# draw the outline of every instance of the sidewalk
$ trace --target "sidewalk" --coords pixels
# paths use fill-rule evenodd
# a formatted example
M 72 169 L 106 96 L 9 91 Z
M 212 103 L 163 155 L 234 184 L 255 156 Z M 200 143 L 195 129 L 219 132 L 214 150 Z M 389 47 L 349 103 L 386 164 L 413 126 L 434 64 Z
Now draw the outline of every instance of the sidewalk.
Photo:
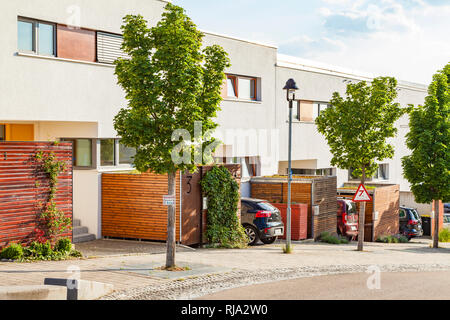
M 134 288 L 152 288 L 168 284 L 175 280 L 182 281 L 192 278 L 203 278 L 211 274 L 236 274 L 260 271 L 265 274 L 276 273 L 277 269 L 307 270 L 311 268 L 317 268 L 347 271 L 358 270 L 363 266 L 374 265 L 390 268 L 409 266 L 410 270 L 437 269 L 450 269 L 450 244 L 442 244 L 440 249 L 429 248 L 430 241 L 421 239 L 405 244 L 365 243 L 365 252 L 356 252 L 356 242 L 348 245 L 333 245 L 318 243 L 310 243 L 294 244 L 294 253 L 289 255 L 282 253 L 281 244 L 258 246 L 240 250 L 210 249 L 198 249 L 194 251 L 190 249 L 177 248 L 177 265 L 188 268 L 181 272 L 171 272 L 152 270 L 156 267 L 164 266 L 165 254 L 160 251 L 164 244 L 156 244 L 160 249 L 154 254 L 135 253 L 133 242 L 121 244 L 121 253 L 126 255 L 111 256 L 111 246 L 116 245 L 108 239 L 104 247 L 109 248 L 102 257 L 87 259 L 49 262 L 19 263 L 0 263 L 0 285 L 5 286 L 43 284 L 44 278 L 49 277 L 67 278 L 71 273 L 66 272 L 68 267 L 78 267 L 81 271 L 81 279 L 109 283 L 114 285 L 116 291 L 127 290 Z M 102 252 L 101 245 L 96 250 L 97 256 Z M 155 247 L 154 243 L 147 245 Z

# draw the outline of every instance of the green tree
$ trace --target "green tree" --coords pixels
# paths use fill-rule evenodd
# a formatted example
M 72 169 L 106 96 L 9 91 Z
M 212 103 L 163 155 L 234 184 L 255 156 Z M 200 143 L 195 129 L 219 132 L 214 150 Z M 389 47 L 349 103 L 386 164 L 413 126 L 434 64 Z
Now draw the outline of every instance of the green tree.
M 320 114 L 316 121 L 318 131 L 325 136 L 333 156 L 330 164 L 343 169 L 353 169 L 353 175 L 361 178 L 361 184 L 365 183 L 367 177 L 372 177 L 378 168 L 377 162 L 387 158 L 392 158 L 394 154 L 394 147 L 387 142 L 387 138 L 393 138 L 397 131 L 394 124 L 405 112 L 395 100 L 397 96 L 397 81 L 390 77 L 380 77 L 374 79 L 370 85 L 363 81 L 355 84 L 348 84 L 345 99 L 336 91 L 333 95 L 330 107 Z M 359 223 L 358 250 L 363 251 L 365 212 L 365 202 L 360 205 Z
M 229 59 L 222 47 L 215 45 L 202 49 L 203 35 L 182 8 L 168 3 L 161 19 L 155 27 L 149 29 L 143 17 L 139 15 L 128 15 L 124 17 L 122 50 L 129 55 L 129 59 L 121 58 L 115 62 L 118 82 L 125 91 L 128 105 L 115 116 L 114 125 L 124 144 L 137 150 L 134 160 L 135 167 L 142 172 L 150 171 L 161 174 L 168 174 L 168 185 L 169 195 L 175 195 L 175 179 L 177 171 L 196 171 L 196 166 L 203 163 L 202 151 L 206 143 L 202 140 L 196 140 L 197 145 L 185 140 L 178 144 L 184 152 L 183 162 L 173 161 L 173 155 L 180 151 L 174 143 L 181 136 L 173 135 L 174 131 L 182 129 L 187 134 L 189 139 L 194 135 L 194 123 L 201 123 L 202 133 L 215 129 L 218 125 L 212 120 L 220 108 L 221 97 L 220 93 L 222 84 L 225 77 L 224 71 L 229 65 Z M 175 266 L 175 206 L 168 206 L 168 227 L 166 268 Z
M 450 202 L 450 99 L 450 63 L 445 68 L 434 75 L 433 80 L 428 89 L 428 95 L 425 100 L 425 106 L 420 106 L 413 110 L 410 115 L 410 131 L 407 135 L 407 139 L 406 143 L 408 147 L 412 152 L 410 156 L 405 156 L 402 160 L 402 164 L 405 178 L 411 183 L 411 190 L 415 197 L 416 202 L 421 203 L 430 203 L 434 201 L 435 205 L 435 230 L 433 240 L 434 249 L 438 247 L 439 237 L 439 201 Z

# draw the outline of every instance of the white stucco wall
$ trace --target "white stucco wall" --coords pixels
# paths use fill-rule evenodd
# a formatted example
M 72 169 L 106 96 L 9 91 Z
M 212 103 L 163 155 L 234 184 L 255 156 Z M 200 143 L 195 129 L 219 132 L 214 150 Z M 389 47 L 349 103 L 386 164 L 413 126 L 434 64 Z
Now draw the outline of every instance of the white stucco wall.
M 286 162 L 288 158 L 288 104 L 285 93 L 282 89 L 289 78 L 293 78 L 299 88 L 296 95 L 298 99 L 320 102 L 329 102 L 336 91 L 345 97 L 346 85 L 343 80 L 350 79 L 354 81 L 371 80 L 346 74 L 339 75 L 338 73 L 331 74 L 328 70 L 324 73 L 316 71 L 307 71 L 291 67 L 277 66 L 277 85 L 276 89 L 278 108 L 277 118 L 280 131 L 280 161 Z M 293 121 L 293 140 L 292 157 L 293 161 L 300 160 L 316 160 L 317 168 L 331 168 L 331 160 L 332 156 L 326 141 L 322 135 L 318 132 L 315 124 L 310 122 Z M 396 138 L 390 140 L 395 149 L 395 155 L 393 159 L 387 159 L 379 163 L 389 163 L 389 180 L 382 182 L 399 184 L 402 191 L 409 191 L 409 183 L 403 178 L 401 163 L 401 158 L 410 153 L 405 144 L 405 136 L 408 131 L 408 117 L 404 116 L 397 122 L 398 134 Z M 424 87 L 412 88 L 410 84 L 399 83 L 400 89 L 397 100 L 402 106 L 423 104 L 427 94 Z M 348 180 L 348 170 L 337 169 L 338 185 L 341 185 Z

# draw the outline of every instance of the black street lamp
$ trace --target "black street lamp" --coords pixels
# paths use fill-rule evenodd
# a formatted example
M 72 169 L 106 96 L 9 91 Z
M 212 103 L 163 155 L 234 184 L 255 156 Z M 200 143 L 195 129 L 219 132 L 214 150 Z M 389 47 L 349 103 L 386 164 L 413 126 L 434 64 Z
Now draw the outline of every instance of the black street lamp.
M 287 220 L 286 243 L 286 251 L 287 253 L 291 252 L 291 193 L 292 171 L 291 165 L 292 159 L 292 117 L 293 101 L 296 101 L 295 96 L 295 92 L 299 89 L 295 83 L 294 79 L 289 79 L 283 89 L 287 91 L 287 99 L 289 102 L 289 135 L 288 158 L 288 194 L 287 199 L 288 203 L 287 208 Z

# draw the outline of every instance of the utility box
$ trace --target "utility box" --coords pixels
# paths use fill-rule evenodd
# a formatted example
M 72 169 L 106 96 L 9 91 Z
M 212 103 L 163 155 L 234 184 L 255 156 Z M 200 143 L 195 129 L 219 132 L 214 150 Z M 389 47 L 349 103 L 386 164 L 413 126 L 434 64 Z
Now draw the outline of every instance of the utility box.
M 291 204 L 291 240 L 303 240 L 307 239 L 307 231 L 308 227 L 307 223 L 308 219 L 308 204 Z M 287 204 L 282 204 L 272 203 L 272 205 L 279 209 L 281 214 L 282 220 L 285 225 L 284 231 L 285 231 L 284 235 L 283 235 L 282 239 L 286 239 L 287 225 Z

